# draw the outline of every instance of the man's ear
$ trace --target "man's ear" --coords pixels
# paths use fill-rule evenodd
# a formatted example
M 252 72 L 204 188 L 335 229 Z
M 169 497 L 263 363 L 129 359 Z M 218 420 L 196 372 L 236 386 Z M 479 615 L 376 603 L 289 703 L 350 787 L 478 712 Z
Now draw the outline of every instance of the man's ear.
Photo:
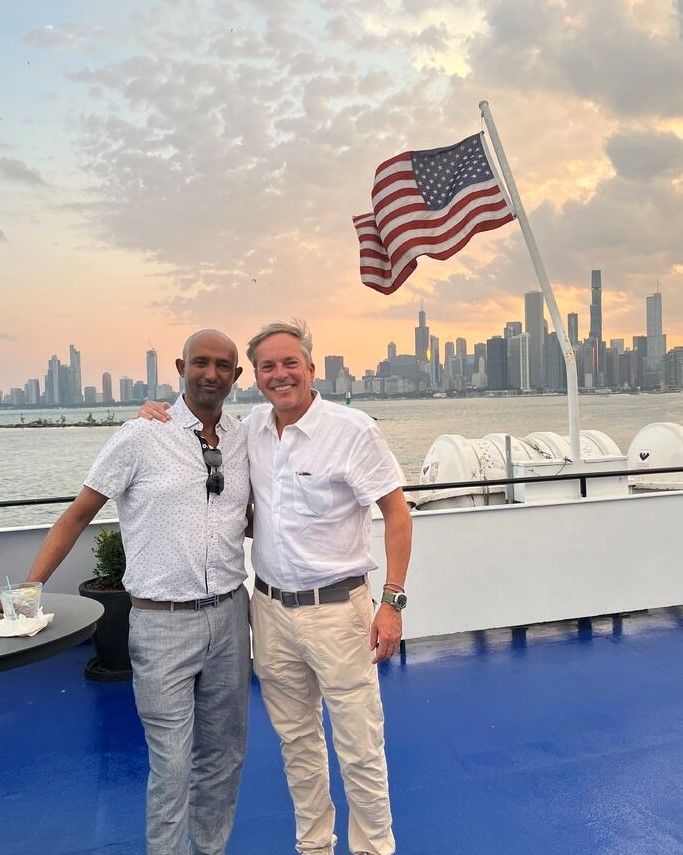
M 238 381 L 237 380 L 240 376 L 241 375 L 243 370 L 242 367 L 239 366 L 235 368 L 234 381 Z
M 175 361 L 176 368 L 178 372 L 179 376 L 184 377 L 184 372 L 185 364 L 183 359 L 177 358 Z

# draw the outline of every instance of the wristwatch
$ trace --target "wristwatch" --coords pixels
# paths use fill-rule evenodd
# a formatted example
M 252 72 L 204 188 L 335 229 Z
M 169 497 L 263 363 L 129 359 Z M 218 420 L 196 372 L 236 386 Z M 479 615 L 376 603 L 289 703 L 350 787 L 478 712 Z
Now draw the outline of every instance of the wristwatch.
M 405 593 L 401 592 L 385 591 L 381 599 L 381 603 L 387 603 L 393 606 L 397 611 L 401 611 L 407 606 L 407 597 Z

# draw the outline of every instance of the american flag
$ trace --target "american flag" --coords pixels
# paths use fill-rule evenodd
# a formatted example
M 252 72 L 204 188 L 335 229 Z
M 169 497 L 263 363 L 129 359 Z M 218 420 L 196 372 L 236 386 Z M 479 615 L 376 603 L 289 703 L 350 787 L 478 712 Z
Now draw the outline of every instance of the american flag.
M 362 283 L 387 295 L 398 289 L 417 267 L 417 258 L 422 254 L 441 260 L 447 259 L 463 248 L 474 234 L 499 227 L 511 221 L 514 215 L 483 142 L 483 133 L 478 133 L 446 148 L 402 153 L 384 162 L 377 168 L 372 193 L 372 212 L 353 217 L 360 244 L 360 268 Z

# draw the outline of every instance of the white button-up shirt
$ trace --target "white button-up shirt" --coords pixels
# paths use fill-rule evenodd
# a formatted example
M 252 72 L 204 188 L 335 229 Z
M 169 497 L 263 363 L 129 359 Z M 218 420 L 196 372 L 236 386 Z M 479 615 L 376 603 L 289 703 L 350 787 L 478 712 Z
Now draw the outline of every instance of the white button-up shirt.
M 128 420 L 102 449 L 84 482 L 86 486 L 116 501 L 126 558 L 124 587 L 135 597 L 159 600 L 186 601 L 235 590 L 245 578 L 243 539 L 250 491 L 245 428 L 224 413 L 216 427 L 223 460 L 224 489 L 220 495 L 206 493 L 207 472 L 200 443 L 193 431 L 202 427 L 180 396 L 168 412 L 173 420 L 169 424 L 141 419 Z
M 254 499 L 254 539 L 251 556 L 256 574 L 268 584 L 289 591 L 321 587 L 351 576 L 361 575 L 377 567 L 369 550 L 370 504 L 406 483 L 400 467 L 373 420 L 363 412 L 323 400 L 317 393 L 307 412 L 294 424 L 285 427 L 279 439 L 271 404 L 257 405 L 246 419 L 252 488 Z

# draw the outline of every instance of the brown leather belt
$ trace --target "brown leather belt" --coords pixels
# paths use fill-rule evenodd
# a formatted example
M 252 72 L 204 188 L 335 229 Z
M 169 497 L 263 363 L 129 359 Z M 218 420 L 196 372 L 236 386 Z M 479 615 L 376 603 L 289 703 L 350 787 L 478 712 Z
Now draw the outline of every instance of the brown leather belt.
M 227 598 L 232 597 L 235 592 L 231 591 L 226 593 L 211 595 L 204 598 L 188 601 L 172 602 L 174 601 L 160 601 L 148 599 L 143 599 L 131 596 L 131 602 L 133 607 L 145 610 L 159 610 L 172 612 L 178 610 L 191 610 L 198 611 L 207 607 L 216 606 Z
M 365 576 L 358 576 L 344 579 L 330 585 L 316 589 L 311 589 L 295 592 L 289 592 L 270 586 L 258 577 L 255 578 L 255 588 L 268 596 L 279 601 L 286 607 L 294 607 L 318 604 L 323 604 L 348 601 L 350 597 L 349 592 L 359 587 L 365 583 Z

